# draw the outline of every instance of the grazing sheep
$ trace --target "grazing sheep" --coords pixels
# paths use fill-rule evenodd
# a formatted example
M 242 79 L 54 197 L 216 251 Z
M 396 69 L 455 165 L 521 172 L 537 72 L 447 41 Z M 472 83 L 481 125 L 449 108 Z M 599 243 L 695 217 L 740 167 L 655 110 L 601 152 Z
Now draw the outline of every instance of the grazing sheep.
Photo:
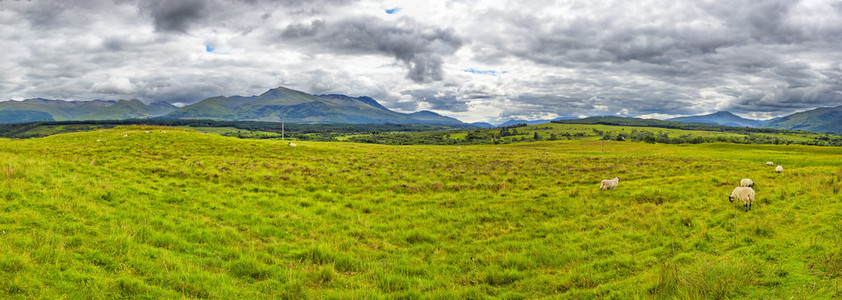
M 122 136 L 124 137 L 128 137 L 128 134 L 127 133 Z
M 150 133 L 150 131 L 145 131 L 145 133 Z
M 782 166 L 778 165 L 775 169 L 775 170 L 777 173 L 781 173 L 783 169 Z
M 100 142 L 101 142 L 101 139 L 98 139 L 95 141 Z
M 775 164 L 771 161 L 767 161 L 766 164 L 768 166 L 772 166 Z
M 755 194 L 754 190 L 750 187 L 736 187 L 729 197 L 729 202 L 733 202 L 735 198 L 740 200 L 743 202 L 746 212 L 751 209 L 751 205 L 755 199 Z
M 750 179 L 743 179 L 740 181 L 740 185 L 743 187 L 752 187 L 754 186 L 754 182 Z
M 600 190 L 614 189 L 618 184 L 620 179 L 618 178 L 620 177 L 616 177 L 610 180 L 603 180 L 601 181 Z
M 293 147 L 297 147 L 297 145 L 295 143 L 289 142 L 288 146 Z

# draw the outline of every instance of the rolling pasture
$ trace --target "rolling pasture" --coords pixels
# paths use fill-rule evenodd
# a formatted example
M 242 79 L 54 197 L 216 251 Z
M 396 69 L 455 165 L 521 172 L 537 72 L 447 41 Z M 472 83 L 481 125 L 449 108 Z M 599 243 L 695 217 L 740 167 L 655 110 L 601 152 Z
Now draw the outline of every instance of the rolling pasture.
M 842 296 L 842 195 L 842 148 L 808 146 L 715 144 L 673 145 L 604 141 L 590 140 L 545 141 L 504 145 L 449 146 L 394 146 L 352 143 L 297 141 L 297 148 L 280 141 L 237 139 L 176 128 L 135 126 L 64 134 L 29 140 L 0 140 L 0 298 L 377 298 L 614 298 L 826 298 Z M 728 203 L 728 195 L 743 177 L 754 179 L 757 199 L 749 213 L 739 203 Z M 622 180 L 616 190 L 598 191 L 599 181 L 617 176 Z M 781 174 L 763 164 L 770 160 L 785 167 Z

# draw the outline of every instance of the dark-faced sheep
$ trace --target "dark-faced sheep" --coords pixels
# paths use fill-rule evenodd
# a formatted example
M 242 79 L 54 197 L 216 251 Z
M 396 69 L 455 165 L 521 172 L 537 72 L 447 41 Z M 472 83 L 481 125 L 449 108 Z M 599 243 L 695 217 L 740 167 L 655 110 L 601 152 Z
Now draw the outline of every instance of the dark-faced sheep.
M 610 180 L 602 180 L 600 186 L 600 190 L 614 189 L 618 185 L 619 181 L 619 177 L 616 177 Z
M 755 199 L 755 194 L 754 190 L 750 187 L 736 187 L 733 191 L 729 196 L 729 201 L 733 203 L 734 199 L 737 199 L 743 202 L 746 212 L 751 209 L 751 205 Z

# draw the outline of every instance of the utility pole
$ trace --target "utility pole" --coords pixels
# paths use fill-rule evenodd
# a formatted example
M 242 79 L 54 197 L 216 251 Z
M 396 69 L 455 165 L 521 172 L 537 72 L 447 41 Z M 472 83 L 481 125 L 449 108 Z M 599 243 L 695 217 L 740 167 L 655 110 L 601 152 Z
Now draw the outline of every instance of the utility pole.
M 286 115 L 282 116 L 282 142 L 285 138 L 285 133 L 284 128 L 285 120 L 285 116 Z

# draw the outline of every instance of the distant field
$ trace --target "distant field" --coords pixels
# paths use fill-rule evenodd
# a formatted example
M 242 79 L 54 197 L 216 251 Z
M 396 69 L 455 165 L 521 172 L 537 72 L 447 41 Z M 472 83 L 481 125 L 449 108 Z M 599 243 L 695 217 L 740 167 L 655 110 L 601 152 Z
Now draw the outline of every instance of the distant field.
M 787 145 L 748 145 L 717 143 L 671 145 L 610 141 L 595 141 L 594 129 L 617 133 L 643 130 L 673 134 L 712 134 L 649 129 L 554 124 L 517 128 L 518 132 L 584 132 L 586 138 L 497 145 L 395 146 L 357 143 L 297 141 L 297 148 L 275 140 L 240 139 L 168 127 L 130 126 L 22 140 L 0 140 L 0 298 L 272 298 L 279 299 L 324 298 L 617 298 L 839 298 L 842 285 L 842 148 Z M 756 181 L 757 201 L 749 213 L 726 198 L 743 177 Z M 617 190 L 598 191 L 599 180 L 620 176 Z M 770 160 L 785 167 L 779 175 L 763 164 Z
M 716 142 L 751 143 L 774 143 L 775 139 L 780 143 L 800 143 L 830 139 L 836 139 L 840 137 L 833 135 L 805 132 L 773 133 L 751 133 L 720 131 L 689 130 L 653 127 L 623 126 L 596 125 L 590 124 L 564 124 L 549 123 L 544 124 L 507 128 L 497 128 L 477 130 L 465 130 L 442 132 L 435 133 L 445 140 L 450 139 L 457 143 L 461 143 L 476 139 L 484 143 L 489 143 L 496 140 L 502 143 L 510 143 L 522 141 L 534 141 L 535 133 L 538 133 L 539 140 L 598 140 L 603 138 L 603 132 L 610 140 L 622 135 L 625 140 L 642 140 L 643 136 L 652 136 L 654 140 L 660 140 L 667 143 L 693 143 Z M 417 137 L 434 134 L 427 132 L 411 133 Z M 400 135 L 411 135 L 404 133 L 394 133 Z

